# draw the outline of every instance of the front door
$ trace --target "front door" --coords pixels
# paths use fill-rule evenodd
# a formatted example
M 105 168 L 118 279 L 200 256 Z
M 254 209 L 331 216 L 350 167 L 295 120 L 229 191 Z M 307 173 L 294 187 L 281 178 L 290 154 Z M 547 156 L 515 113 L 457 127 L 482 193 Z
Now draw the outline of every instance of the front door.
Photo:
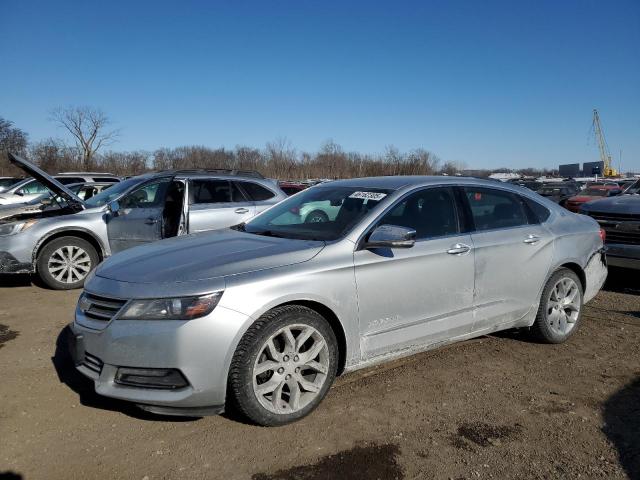
M 475 251 L 475 297 L 474 301 L 476 320 L 473 330 L 481 330 L 512 322 L 520 319 L 537 305 L 541 289 L 549 270 L 553 252 L 553 238 L 545 227 L 532 220 L 521 197 L 514 193 L 503 190 L 483 187 L 464 187 L 475 226 L 472 238 Z
M 170 178 L 162 178 L 145 184 L 126 195 L 119 200 L 119 208 L 117 212 L 107 214 L 107 231 L 112 254 L 132 247 L 157 240 L 162 239 L 162 225 L 165 194 L 171 180 Z
M 255 206 L 253 202 L 248 200 L 233 182 L 223 179 L 194 179 L 190 181 L 189 192 L 189 211 L 188 218 L 189 233 L 192 233 L 228 227 L 247 221 L 255 215 Z
M 361 338 L 361 352 L 366 359 L 390 352 L 435 343 L 471 332 L 473 320 L 474 256 L 470 235 L 461 232 L 454 192 L 450 187 L 431 187 L 413 193 L 401 200 L 378 221 L 376 225 L 390 224 L 414 228 L 417 233 L 417 241 L 411 249 L 360 249 L 354 253 L 355 274 L 357 289 Z

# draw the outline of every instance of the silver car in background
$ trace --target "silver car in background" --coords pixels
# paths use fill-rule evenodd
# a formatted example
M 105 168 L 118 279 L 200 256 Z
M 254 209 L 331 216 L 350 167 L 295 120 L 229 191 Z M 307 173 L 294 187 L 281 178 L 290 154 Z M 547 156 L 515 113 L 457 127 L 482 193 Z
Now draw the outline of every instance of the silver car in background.
M 25 160 L 10 154 L 10 160 L 55 194 L 64 203 L 61 208 L 24 212 L 0 219 L 0 273 L 36 273 L 45 284 L 54 289 L 67 289 L 80 288 L 89 272 L 104 258 L 128 248 L 166 238 L 231 226 L 247 220 L 287 197 L 275 183 L 257 173 L 231 170 L 187 170 L 152 173 L 127 179 L 85 200 L 45 172 Z
M 164 414 L 197 415 L 219 413 L 228 405 L 260 425 L 280 425 L 304 417 L 318 405 L 338 374 L 438 346 L 509 328 L 528 328 L 541 342 L 560 343 L 576 333 L 584 305 L 599 291 L 607 275 L 600 228 L 593 219 L 570 212 L 522 187 L 468 178 L 428 177 L 382 177 L 335 181 L 302 191 L 236 228 L 165 240 L 119 253 L 101 264 L 88 278 L 71 326 L 70 349 L 79 371 L 93 380 L 98 394 L 134 402 L 148 411 Z M 306 222 L 303 213 L 309 204 L 326 204 L 339 210 L 324 221 Z

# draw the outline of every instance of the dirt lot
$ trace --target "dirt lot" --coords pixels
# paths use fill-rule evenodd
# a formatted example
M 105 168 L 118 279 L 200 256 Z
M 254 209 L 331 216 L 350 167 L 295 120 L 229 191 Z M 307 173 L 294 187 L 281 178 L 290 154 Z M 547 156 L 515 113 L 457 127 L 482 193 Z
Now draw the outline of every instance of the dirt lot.
M 275 429 L 253 427 L 227 416 L 192 419 L 163 418 L 145 414 L 126 404 L 97 397 L 89 384 L 75 372 L 55 342 L 70 317 L 79 292 L 53 292 L 29 284 L 28 280 L 0 278 L 0 371 L 0 474 L 0 478 L 51 479 L 123 478 L 130 479 L 185 478 L 251 478 L 256 480 L 361 478 L 382 479 L 440 478 L 445 479 L 503 478 L 640 478 L 640 275 L 612 272 L 606 289 L 586 309 L 581 331 L 567 344 L 555 347 L 528 342 L 523 334 L 509 333 L 483 338 L 405 359 L 388 366 L 342 377 L 316 412 L 302 422 Z

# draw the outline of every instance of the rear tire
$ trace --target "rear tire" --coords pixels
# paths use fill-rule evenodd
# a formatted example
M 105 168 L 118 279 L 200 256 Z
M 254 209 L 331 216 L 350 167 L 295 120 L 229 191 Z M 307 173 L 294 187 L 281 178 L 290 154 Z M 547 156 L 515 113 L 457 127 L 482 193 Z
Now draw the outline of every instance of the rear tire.
M 531 330 L 532 334 L 539 342 L 555 344 L 563 343 L 577 331 L 582 317 L 583 303 L 583 291 L 581 281 L 573 271 L 566 268 L 560 268 L 549 279 L 543 290 L 536 318 Z
M 99 263 L 99 257 L 95 248 L 87 241 L 77 237 L 68 236 L 55 239 L 46 244 L 39 253 L 37 261 L 37 274 L 45 285 L 56 290 L 67 290 L 81 288 L 84 284 L 86 277 Z
M 324 318 L 314 310 L 298 305 L 288 305 L 273 309 L 262 316 L 249 328 L 240 341 L 231 363 L 228 382 L 228 405 L 255 424 L 266 426 L 283 425 L 297 420 L 307 415 L 319 405 L 335 379 L 338 361 L 338 350 L 334 332 Z

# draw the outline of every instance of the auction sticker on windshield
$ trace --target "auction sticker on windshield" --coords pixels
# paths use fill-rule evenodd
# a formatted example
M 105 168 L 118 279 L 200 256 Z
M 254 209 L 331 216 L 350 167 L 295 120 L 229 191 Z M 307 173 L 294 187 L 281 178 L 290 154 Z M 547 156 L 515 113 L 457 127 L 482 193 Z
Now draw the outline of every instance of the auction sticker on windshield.
M 384 198 L 388 194 L 377 192 L 372 192 L 356 191 L 349 196 L 349 198 L 358 199 L 367 199 L 375 201 L 378 201 Z

